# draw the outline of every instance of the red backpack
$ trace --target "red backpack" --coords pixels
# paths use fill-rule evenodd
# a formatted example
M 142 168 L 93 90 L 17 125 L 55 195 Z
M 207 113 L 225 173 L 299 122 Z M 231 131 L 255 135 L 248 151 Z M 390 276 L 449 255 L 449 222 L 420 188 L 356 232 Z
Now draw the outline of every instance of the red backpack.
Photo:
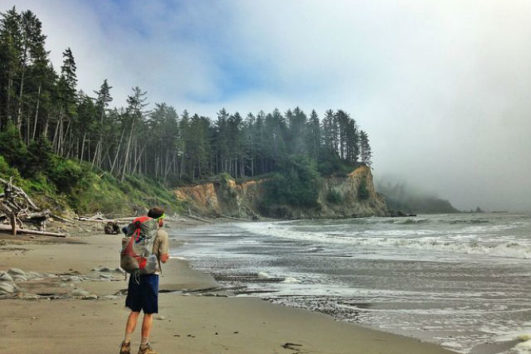
M 129 273 L 152 274 L 157 270 L 157 266 L 158 258 L 152 253 L 153 247 L 153 243 L 157 235 L 158 225 L 157 220 L 146 216 L 135 218 L 124 230 L 126 236 L 122 240 L 122 247 L 120 259 L 120 267 L 125 271 Z

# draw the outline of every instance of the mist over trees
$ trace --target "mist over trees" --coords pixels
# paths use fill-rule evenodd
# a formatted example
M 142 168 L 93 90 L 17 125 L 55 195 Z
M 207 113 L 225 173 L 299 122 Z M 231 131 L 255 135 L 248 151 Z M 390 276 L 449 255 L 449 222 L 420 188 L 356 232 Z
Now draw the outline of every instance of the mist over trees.
M 343 174 L 360 164 L 370 165 L 372 156 L 368 135 L 358 127 L 355 121 L 347 112 L 327 110 L 321 119 L 314 110 L 308 114 L 297 107 L 286 112 L 279 111 L 250 113 L 244 116 L 221 109 L 215 117 L 207 117 L 185 111 L 179 114 L 175 108 L 165 103 L 156 103 L 148 110 L 148 93 L 135 86 L 128 97 L 126 107 L 112 107 L 112 84 L 103 79 L 100 87 L 89 94 L 78 89 L 75 56 L 70 48 L 64 49 L 62 66 L 57 70 L 52 66 L 45 48 L 46 37 L 42 32 L 42 24 L 30 10 L 19 12 L 13 8 L 1 15 L 0 26 L 0 149 L 0 154 L 23 173 L 30 174 L 34 169 L 27 163 L 54 154 L 65 160 L 70 159 L 83 161 L 95 168 L 107 171 L 120 179 L 129 174 L 140 174 L 171 184 L 189 183 L 222 173 L 227 173 L 236 178 L 256 176 L 279 171 L 290 181 L 306 175 L 314 176 L 313 170 L 321 175 Z
M 401 211 L 409 213 L 455 213 L 459 211 L 453 207 L 449 201 L 440 198 L 435 195 L 425 192 L 416 190 L 403 182 L 398 182 L 387 179 L 381 179 L 376 181 L 376 188 L 378 192 L 384 195 L 388 208 L 392 211 Z

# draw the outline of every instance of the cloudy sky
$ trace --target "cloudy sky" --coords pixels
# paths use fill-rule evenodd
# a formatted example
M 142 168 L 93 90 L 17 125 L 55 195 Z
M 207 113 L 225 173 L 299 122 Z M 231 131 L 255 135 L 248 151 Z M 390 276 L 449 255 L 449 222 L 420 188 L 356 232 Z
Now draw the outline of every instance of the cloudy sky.
M 392 178 L 448 199 L 458 208 L 469 209 L 478 206 L 492 210 L 531 210 L 531 8 L 531 2 L 526 0 L 452 0 L 436 1 L 414 0 L 365 1 L 349 0 L 276 0 L 146 1 L 16 0 L 4 0 L 0 5 L 1 12 L 14 5 L 20 10 L 32 9 L 42 21 L 52 62 L 59 68 L 63 49 L 71 46 L 78 65 L 79 87 L 87 92 L 97 89 L 105 78 L 109 79 L 116 105 L 123 105 L 131 87 L 137 85 L 148 92 L 150 103 L 166 102 L 177 109 L 212 116 L 221 108 L 242 113 L 299 107 L 309 112 L 313 107 L 322 115 L 327 108 L 347 110 L 369 134 L 374 152 L 374 174 L 378 177 Z

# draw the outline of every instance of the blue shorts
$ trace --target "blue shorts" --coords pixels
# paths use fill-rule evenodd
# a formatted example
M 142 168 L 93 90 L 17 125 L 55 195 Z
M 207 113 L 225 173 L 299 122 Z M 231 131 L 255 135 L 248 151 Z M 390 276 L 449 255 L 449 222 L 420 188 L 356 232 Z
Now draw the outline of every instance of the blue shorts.
M 140 275 L 136 277 L 133 275 L 130 276 L 126 301 L 126 306 L 134 312 L 139 312 L 142 310 L 146 314 L 158 313 L 158 299 L 159 275 L 155 274 L 148 274 L 146 275 Z

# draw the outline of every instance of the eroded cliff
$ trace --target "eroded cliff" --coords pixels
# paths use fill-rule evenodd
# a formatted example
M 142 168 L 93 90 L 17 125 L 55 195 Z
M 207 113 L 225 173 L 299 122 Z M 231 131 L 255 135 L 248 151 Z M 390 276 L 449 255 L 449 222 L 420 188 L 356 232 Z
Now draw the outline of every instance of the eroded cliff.
M 223 178 L 219 181 L 178 188 L 175 192 L 178 199 L 186 204 L 192 211 L 203 215 L 216 216 L 222 215 L 235 217 L 252 218 L 263 215 L 267 216 L 285 218 L 327 218 L 373 216 L 384 216 L 388 214 L 386 203 L 382 197 L 376 193 L 370 168 L 366 166 L 360 166 L 345 177 L 330 177 L 322 178 L 318 195 L 317 208 L 304 208 L 285 205 L 268 205 L 266 209 L 262 203 L 262 198 L 265 192 L 264 184 L 267 180 L 253 180 L 237 184 L 232 178 Z

